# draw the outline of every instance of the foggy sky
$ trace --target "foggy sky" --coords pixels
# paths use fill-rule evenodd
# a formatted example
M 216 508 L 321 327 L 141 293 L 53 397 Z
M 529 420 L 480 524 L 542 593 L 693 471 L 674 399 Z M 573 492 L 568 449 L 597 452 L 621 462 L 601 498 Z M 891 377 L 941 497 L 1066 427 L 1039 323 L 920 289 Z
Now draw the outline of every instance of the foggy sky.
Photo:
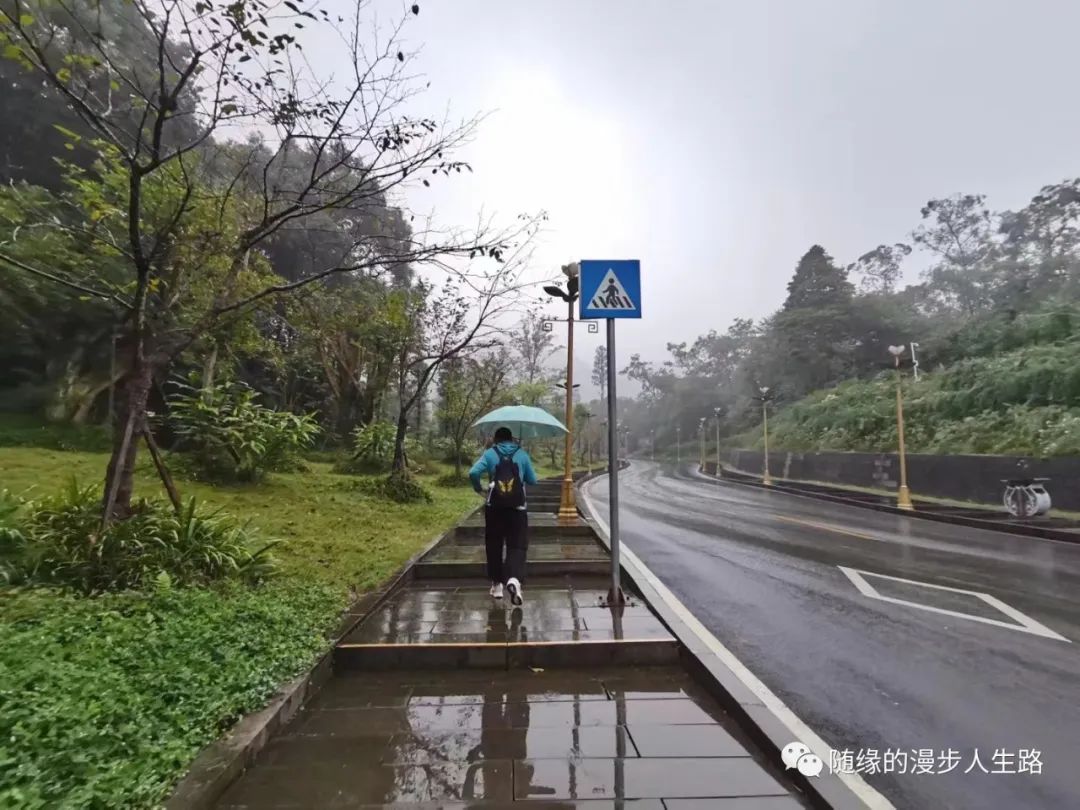
M 538 254 L 538 275 L 580 258 L 640 258 L 643 266 L 644 320 L 619 324 L 620 369 L 633 351 L 662 361 L 666 342 L 688 340 L 710 329 L 724 330 L 735 317 L 761 317 L 778 308 L 799 255 L 818 242 L 844 265 L 880 243 L 906 239 L 927 199 L 960 191 L 987 193 L 992 209 L 1021 207 L 1042 185 L 1080 174 L 1080 108 L 1076 86 L 1075 35 L 1080 28 L 1080 2 L 986 0 L 819 0 L 815 2 L 699 0 L 420 0 L 421 13 L 406 31 L 410 47 L 422 47 L 415 64 L 432 82 L 424 103 L 436 114 L 491 112 L 467 153 L 476 173 L 409 199 L 418 208 L 437 206 L 441 220 L 469 223 L 480 208 L 507 216 L 543 207 L 552 218 Z M 574 369 L 587 377 L 597 337 L 582 336 Z M 402 7 L 396 0 L 378 0 L 372 8 L 388 18 Z M 907 269 L 910 281 L 918 275 L 917 255 Z

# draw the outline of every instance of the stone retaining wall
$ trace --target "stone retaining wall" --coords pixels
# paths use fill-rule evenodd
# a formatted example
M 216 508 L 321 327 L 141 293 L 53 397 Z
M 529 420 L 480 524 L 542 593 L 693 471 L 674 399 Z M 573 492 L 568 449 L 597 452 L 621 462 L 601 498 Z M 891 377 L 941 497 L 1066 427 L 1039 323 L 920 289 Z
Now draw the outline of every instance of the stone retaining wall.
M 1031 477 L 1050 478 L 1046 485 L 1056 508 L 1080 511 L 1080 458 L 1066 457 L 1043 459 L 1005 456 L 908 454 L 908 484 L 913 494 L 992 504 L 1001 504 L 1004 488 L 1002 479 Z M 769 451 L 769 471 L 773 477 L 851 485 L 889 490 L 897 488 L 899 464 L 897 454 Z M 727 450 L 723 461 L 735 469 L 758 475 L 762 472 L 762 450 Z M 708 462 L 705 470 L 711 474 L 715 470 L 715 462 Z

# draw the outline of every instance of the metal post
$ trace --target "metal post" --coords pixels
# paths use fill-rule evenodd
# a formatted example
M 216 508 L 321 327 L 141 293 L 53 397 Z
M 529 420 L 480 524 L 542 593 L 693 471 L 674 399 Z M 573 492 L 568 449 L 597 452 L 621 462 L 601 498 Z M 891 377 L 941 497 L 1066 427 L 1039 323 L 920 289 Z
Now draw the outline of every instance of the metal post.
M 699 455 L 699 472 L 704 473 L 705 457 L 705 437 L 706 431 L 705 420 L 703 417 L 699 423 L 700 452 Z
M 611 553 L 611 586 L 607 600 L 609 605 L 617 606 L 625 603 L 625 597 L 621 589 L 620 578 L 619 504 L 618 497 L 618 428 L 616 408 L 616 385 L 617 379 L 615 349 L 615 320 L 608 318 L 607 323 L 607 359 L 608 407 L 609 494 L 609 518 Z
M 718 480 L 721 476 L 721 465 L 720 442 L 720 420 L 719 413 L 717 413 L 716 418 L 716 466 L 715 475 Z
M 914 509 L 907 482 L 906 457 L 904 434 L 904 422 L 902 400 L 902 380 L 900 368 L 900 357 L 896 356 L 896 395 L 899 457 L 900 471 L 900 483 L 897 495 L 897 507 L 901 509 L 910 510 Z
M 681 426 L 677 424 L 676 428 L 677 442 L 677 468 L 681 463 Z
M 573 349 L 574 305 L 572 299 L 568 304 L 568 338 L 565 415 L 567 432 L 565 438 L 564 476 L 561 493 L 558 523 L 565 525 L 571 525 L 577 522 L 577 512 L 572 475 L 573 408 Z
M 593 458 L 591 426 L 591 420 L 592 416 L 591 412 L 586 412 L 586 438 L 588 461 L 588 466 L 589 474 L 591 475 L 593 468 Z
M 764 453 L 763 458 L 763 476 L 762 483 L 766 486 L 771 486 L 772 480 L 769 471 L 768 429 L 767 414 L 768 400 L 763 396 L 762 404 L 763 408 Z

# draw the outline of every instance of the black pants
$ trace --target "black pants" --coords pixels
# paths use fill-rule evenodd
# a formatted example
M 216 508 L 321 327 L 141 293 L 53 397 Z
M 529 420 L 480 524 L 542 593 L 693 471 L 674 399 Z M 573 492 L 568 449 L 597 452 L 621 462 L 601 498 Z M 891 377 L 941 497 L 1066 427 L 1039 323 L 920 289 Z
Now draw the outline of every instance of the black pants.
M 490 581 L 504 583 L 511 578 L 516 578 L 520 583 L 524 582 L 528 542 L 527 532 L 528 526 L 526 510 L 502 509 L 487 507 L 485 511 L 485 539 L 488 577 Z M 505 562 L 503 555 L 505 545 Z

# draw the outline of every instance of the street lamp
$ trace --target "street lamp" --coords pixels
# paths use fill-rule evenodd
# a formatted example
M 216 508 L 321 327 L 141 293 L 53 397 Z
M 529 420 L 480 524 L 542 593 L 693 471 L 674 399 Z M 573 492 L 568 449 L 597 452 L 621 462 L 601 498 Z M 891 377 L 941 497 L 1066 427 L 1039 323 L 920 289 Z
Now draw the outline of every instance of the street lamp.
M 655 460 L 655 428 L 650 431 L 650 460 L 653 461 Z
M 677 468 L 681 463 L 681 425 L 676 425 L 677 447 Z
M 704 474 L 705 456 L 705 437 L 707 417 L 700 417 L 699 422 L 700 454 L 699 455 L 699 471 Z
M 563 387 L 566 393 L 565 402 L 565 424 L 567 431 L 565 438 L 564 465 L 564 472 L 558 517 L 560 524 L 574 524 L 577 520 L 577 511 L 572 476 L 572 463 L 573 419 L 572 414 L 573 402 L 573 340 L 574 304 L 579 296 L 579 267 L 575 262 L 562 267 L 562 272 L 567 278 L 566 291 L 554 285 L 544 286 L 544 292 L 566 302 L 568 307 L 568 336 L 566 382 Z
M 897 507 L 906 510 L 914 510 L 907 482 L 906 457 L 904 434 L 904 424 L 902 395 L 901 356 L 905 350 L 905 345 L 895 346 L 889 345 L 889 352 L 893 355 L 896 374 L 896 393 L 898 444 L 900 472 L 900 481 L 897 496 Z
M 764 448 L 763 461 L 763 475 L 762 482 L 764 486 L 772 486 L 772 481 L 769 470 L 768 420 L 767 420 L 768 402 L 772 399 L 774 395 L 768 386 L 762 386 L 758 388 L 760 393 L 756 398 L 762 403 L 763 423 Z
M 716 421 L 716 466 L 715 475 L 718 480 L 722 476 L 721 469 L 720 433 L 720 427 L 721 415 L 723 411 L 722 407 L 718 406 L 714 408 L 714 413 Z

